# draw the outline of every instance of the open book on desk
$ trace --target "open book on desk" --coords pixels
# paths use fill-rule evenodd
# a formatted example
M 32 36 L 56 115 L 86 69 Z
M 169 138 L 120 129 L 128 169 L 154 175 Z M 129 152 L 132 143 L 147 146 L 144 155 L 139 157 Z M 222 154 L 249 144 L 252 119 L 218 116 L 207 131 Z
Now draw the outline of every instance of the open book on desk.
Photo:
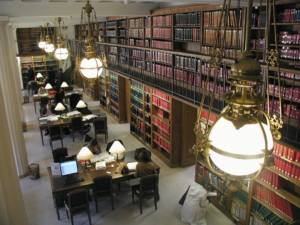
M 99 155 L 93 155 L 95 156 L 91 159 L 90 160 L 92 163 L 100 161 L 106 161 L 107 163 L 115 161 L 115 157 L 114 157 L 108 154 L 110 153 L 106 152 L 103 152 L 101 153 L 97 154 Z
M 136 166 L 138 162 L 129 162 L 131 163 L 127 163 L 128 170 L 132 172 L 136 170 Z
M 106 162 L 104 161 L 99 161 L 101 162 L 96 162 L 95 167 L 96 170 L 105 170 L 106 168 Z

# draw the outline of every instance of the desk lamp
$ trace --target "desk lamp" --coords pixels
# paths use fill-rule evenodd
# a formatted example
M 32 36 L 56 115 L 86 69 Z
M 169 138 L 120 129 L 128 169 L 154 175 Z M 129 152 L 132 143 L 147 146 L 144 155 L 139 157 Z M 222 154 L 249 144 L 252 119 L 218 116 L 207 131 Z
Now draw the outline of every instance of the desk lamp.
M 84 100 L 80 100 L 77 104 L 76 107 L 77 109 L 79 112 L 81 111 L 79 110 L 78 109 L 81 109 L 88 107 L 87 106 L 83 101 Z
M 45 85 L 45 89 L 49 90 L 52 89 L 53 89 L 53 88 L 50 83 L 47 83 L 46 87 Z
M 64 90 L 62 91 L 65 92 L 65 88 L 69 86 L 68 85 L 66 82 L 63 82 L 60 87 Z
M 43 77 L 41 73 L 38 73 L 36 77 L 38 82 L 39 81 L 41 80 L 39 79 Z
M 83 147 L 78 154 L 77 157 L 80 160 L 85 160 L 85 168 L 84 172 L 88 172 L 89 170 L 89 168 L 87 168 L 86 160 L 89 160 L 93 158 L 94 156 L 94 154 L 90 151 L 88 147 Z
M 66 109 L 64 105 L 62 103 L 58 103 L 55 108 L 54 110 L 57 111 L 61 111 L 61 112 Z M 61 114 L 60 113 L 60 115 L 61 115 Z
M 109 151 L 111 154 L 111 155 L 116 157 L 117 158 L 116 163 L 117 166 L 119 163 L 118 159 L 123 159 L 124 157 L 124 153 L 126 150 L 124 146 L 118 141 L 114 141 L 114 142 L 110 148 Z

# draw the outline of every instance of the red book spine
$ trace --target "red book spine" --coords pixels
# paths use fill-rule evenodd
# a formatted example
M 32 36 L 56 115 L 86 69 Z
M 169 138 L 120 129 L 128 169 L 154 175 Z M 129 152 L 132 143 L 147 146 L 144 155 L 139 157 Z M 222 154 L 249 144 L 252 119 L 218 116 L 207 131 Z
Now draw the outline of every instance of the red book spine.
M 296 162 L 300 162 L 300 152 L 297 151 L 296 153 L 295 160 Z
M 285 158 L 288 158 L 288 147 L 284 146 L 283 149 L 283 155 L 281 155 Z
M 295 161 L 296 151 L 292 149 L 289 149 L 289 158 L 291 161 Z
M 291 173 L 290 176 L 294 178 L 295 176 L 297 166 L 293 164 L 292 167 Z

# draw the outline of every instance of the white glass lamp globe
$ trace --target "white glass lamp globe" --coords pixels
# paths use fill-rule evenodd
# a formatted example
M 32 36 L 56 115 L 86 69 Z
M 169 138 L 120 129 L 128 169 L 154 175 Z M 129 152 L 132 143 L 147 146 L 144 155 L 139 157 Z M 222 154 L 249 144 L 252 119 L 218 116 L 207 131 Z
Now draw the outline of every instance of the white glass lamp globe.
M 83 76 L 84 76 L 87 78 L 96 78 L 100 76 L 102 72 L 103 68 L 103 64 L 100 60 L 99 58 L 94 58 L 86 59 L 88 58 L 83 58 L 80 64 L 80 68 L 79 68 Z
M 66 49 L 68 48 L 57 48 L 55 51 L 54 55 L 56 59 L 60 60 L 64 60 L 68 58 L 69 54 L 68 50 Z
M 263 132 L 259 124 L 260 123 L 254 123 L 252 122 L 245 125 L 238 129 L 234 125 L 230 120 L 222 116 L 216 122 L 211 129 L 209 140 L 211 141 L 210 145 L 215 147 L 226 152 L 243 155 L 249 156 L 254 155 L 259 155 L 259 158 L 255 159 L 239 159 L 221 155 L 214 151 L 210 146 L 210 157 L 214 164 L 220 169 L 229 174 L 237 176 L 242 176 L 249 175 L 253 173 L 258 171 L 261 167 L 264 160 L 264 155 L 265 145 L 267 141 L 267 149 L 269 150 L 273 149 L 273 140 L 269 125 L 262 123 L 261 124 L 264 130 Z M 266 141 L 264 136 L 264 131 L 266 136 Z
M 50 53 L 54 52 L 54 48 L 55 49 L 53 44 L 51 42 L 50 44 L 46 44 L 44 50 L 46 51 L 44 52 Z
M 39 48 L 44 49 L 46 44 L 46 42 L 44 41 L 40 41 L 38 44 Z

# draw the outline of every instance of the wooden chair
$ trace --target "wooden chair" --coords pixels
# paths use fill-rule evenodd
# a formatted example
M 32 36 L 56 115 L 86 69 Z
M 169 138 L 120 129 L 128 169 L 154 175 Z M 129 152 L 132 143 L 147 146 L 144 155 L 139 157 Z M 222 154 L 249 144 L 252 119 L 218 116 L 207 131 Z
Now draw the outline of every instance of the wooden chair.
M 60 158 L 63 157 L 68 156 L 68 149 L 64 147 L 60 148 L 58 148 L 53 150 L 52 153 L 53 155 L 53 159 L 54 163 L 58 163 L 60 162 Z
M 147 198 L 153 197 L 154 199 L 155 208 L 157 211 L 158 185 L 158 178 L 156 174 L 151 175 L 147 176 L 146 176 L 140 179 L 140 183 L 139 185 L 135 185 L 131 187 L 132 189 L 132 199 L 134 204 L 134 195 L 135 195 L 139 198 L 140 208 L 140 212 L 142 215 L 142 199 Z
M 71 110 L 75 109 L 77 104 L 78 103 L 80 99 L 80 95 L 78 94 L 72 94 L 70 97 L 70 106 Z
M 53 150 L 53 146 L 52 142 L 55 141 L 61 140 L 62 147 L 63 147 L 63 143 L 62 138 L 63 140 L 62 130 L 60 126 L 53 125 L 55 126 L 50 126 L 48 127 L 49 131 L 49 142 L 52 150 Z
M 97 139 L 97 134 L 105 134 L 105 143 L 107 143 L 108 134 L 107 119 L 108 118 L 98 118 L 93 121 L 94 127 L 95 139 Z
M 83 128 L 82 117 L 75 117 L 71 119 L 71 126 L 69 127 L 70 135 L 70 137 L 72 132 L 73 139 L 73 143 L 74 141 L 74 133 L 81 133 L 82 139 L 83 137 Z
M 65 201 L 64 203 L 68 219 L 69 219 L 69 213 L 71 218 L 71 224 L 74 225 L 73 216 L 84 213 L 87 213 L 89 221 L 89 224 L 91 225 L 91 220 L 89 206 L 88 190 L 86 189 L 79 189 L 72 191 L 67 194 L 67 202 Z
M 32 96 L 33 94 L 34 91 L 38 91 L 38 87 L 37 82 L 31 82 L 31 86 Z
M 112 178 L 110 175 L 106 175 L 102 176 L 93 178 L 94 186 L 93 185 L 93 190 L 94 198 L 96 206 L 96 211 L 98 214 L 98 197 L 109 196 L 111 197 L 112 210 L 114 210 L 113 190 Z

